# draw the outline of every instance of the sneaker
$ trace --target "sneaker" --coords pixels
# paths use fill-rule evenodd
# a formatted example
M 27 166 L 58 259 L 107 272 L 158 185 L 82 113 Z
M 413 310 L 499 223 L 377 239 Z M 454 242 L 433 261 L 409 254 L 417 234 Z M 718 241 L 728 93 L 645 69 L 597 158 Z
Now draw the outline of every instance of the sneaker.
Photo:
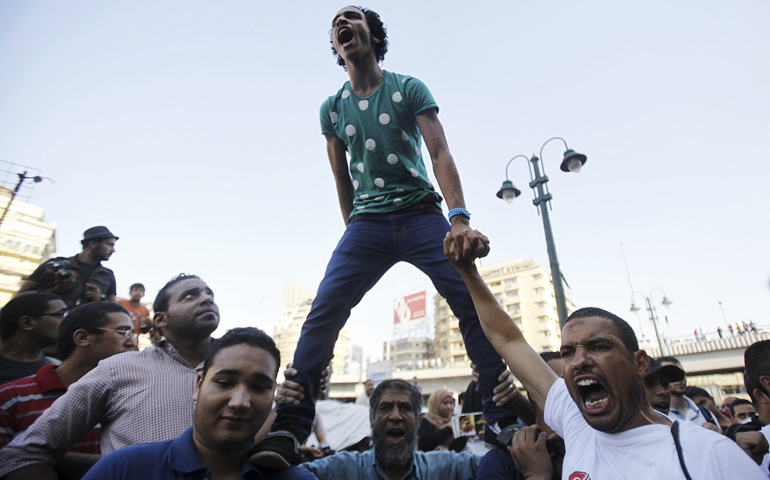
M 297 465 L 300 459 L 299 448 L 299 442 L 292 433 L 285 431 L 270 432 L 259 444 L 254 446 L 250 452 L 249 461 L 253 464 L 260 467 L 275 469 L 286 469 L 293 465 Z
M 488 447 L 506 449 L 507 446 L 511 445 L 512 438 L 516 431 L 522 428 L 522 425 L 516 422 L 514 422 L 501 429 L 499 422 L 492 425 L 487 424 L 484 434 L 484 442 Z

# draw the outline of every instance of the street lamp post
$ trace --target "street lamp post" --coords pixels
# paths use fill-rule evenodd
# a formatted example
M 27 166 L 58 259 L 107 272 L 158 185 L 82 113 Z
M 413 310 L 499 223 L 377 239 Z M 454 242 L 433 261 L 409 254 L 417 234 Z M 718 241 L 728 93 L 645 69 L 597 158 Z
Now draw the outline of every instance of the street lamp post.
M 668 308 L 672 303 L 663 290 L 657 287 L 652 289 L 648 295 L 638 291 L 632 292 L 632 301 L 630 311 L 635 312 L 639 311 L 640 307 L 636 304 L 634 299 L 636 295 L 641 295 L 645 302 L 647 310 L 649 314 L 650 320 L 653 324 L 661 355 L 667 355 L 667 350 L 665 347 L 665 343 L 659 330 L 659 320 L 653 297 L 653 292 L 658 290 L 663 294 L 663 298 L 660 304 Z
M 549 179 L 545 172 L 545 168 L 540 165 L 544 147 L 553 140 L 561 140 L 565 146 L 564 157 L 560 167 L 561 171 L 577 173 L 587 161 L 587 157 L 568 148 L 566 141 L 560 137 L 549 138 L 540 148 L 540 157 L 533 154 L 529 159 L 530 185 L 534 194 L 533 204 L 537 207 L 543 221 L 549 260 L 553 282 L 558 314 L 561 327 L 565 324 L 567 316 L 567 309 L 562 277 L 557 257 L 549 213 L 549 202 L 552 198 L 547 185 Z M 507 162 L 506 169 L 506 179 L 496 195 L 510 204 L 521 193 L 508 178 L 508 168 L 515 159 L 521 157 L 526 159 L 526 155 L 516 155 Z

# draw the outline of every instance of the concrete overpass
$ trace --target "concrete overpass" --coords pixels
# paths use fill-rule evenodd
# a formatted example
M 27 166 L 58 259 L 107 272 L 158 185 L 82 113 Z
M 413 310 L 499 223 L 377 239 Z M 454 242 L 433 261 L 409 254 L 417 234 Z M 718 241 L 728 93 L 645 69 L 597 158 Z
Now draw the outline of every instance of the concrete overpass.
M 669 345 L 664 346 L 663 355 L 677 356 L 688 374 L 688 385 L 695 385 L 709 390 L 719 404 L 724 396 L 736 394 L 734 390 L 742 388 L 744 364 L 743 355 L 746 348 L 757 341 L 770 339 L 770 332 L 760 332 L 756 334 L 748 333 L 729 338 L 700 341 L 691 338 L 675 340 Z M 437 368 L 393 371 L 390 376 L 412 382 L 415 378 L 425 396 L 439 388 L 444 388 L 457 393 L 465 391 L 471 379 L 470 367 L 445 367 Z M 366 379 L 366 373 L 352 375 L 332 374 L 329 392 L 330 398 L 342 400 L 354 400 L 363 390 L 363 383 Z M 648 342 L 641 345 L 650 356 L 658 357 L 662 354 L 657 346 Z

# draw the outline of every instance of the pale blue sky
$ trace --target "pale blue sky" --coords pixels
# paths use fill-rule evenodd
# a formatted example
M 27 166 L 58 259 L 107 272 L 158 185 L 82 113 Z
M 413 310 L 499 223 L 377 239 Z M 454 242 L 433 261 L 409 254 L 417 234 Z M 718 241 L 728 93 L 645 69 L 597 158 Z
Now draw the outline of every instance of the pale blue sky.
M 713 331 L 722 321 L 718 301 L 722 301 L 729 320 L 770 323 L 770 262 L 766 253 L 770 201 L 766 138 L 770 128 L 770 40 L 765 32 L 770 6 L 767 1 L 616 1 L 486 2 L 370 1 L 388 26 L 391 46 L 383 68 L 421 78 L 432 90 L 463 181 L 473 225 L 491 236 L 490 262 L 530 256 L 547 265 L 543 230 L 527 188 L 528 174 L 522 161 L 515 161 L 509 174 L 524 194 L 511 206 L 495 198 L 509 157 L 536 152 L 547 138 L 561 136 L 590 159 L 579 176 L 558 171 L 562 148 L 554 141 L 543 153 L 554 196 L 552 218 L 558 254 L 577 306 L 599 305 L 639 325 L 629 308 L 630 294 L 619 245 L 624 244 L 634 287 L 645 292 L 661 286 L 675 303 L 668 311 L 673 335 L 690 334 L 695 326 Z M 273 333 L 286 280 L 315 289 L 343 227 L 318 121 L 318 106 L 348 78 L 329 52 L 328 29 L 340 2 L 177 1 L 67 1 L 6 0 L 0 7 L 0 159 L 36 167 L 57 182 L 37 185 L 31 201 L 46 208 L 46 220 L 57 222 L 59 254 L 76 253 L 84 228 L 105 223 L 121 238 L 109 267 L 115 269 L 121 294 L 135 281 L 146 283 L 150 298 L 174 273 L 199 273 L 217 293 L 224 327 L 255 324 Z M 432 288 L 428 279 L 407 265 L 391 271 L 355 311 L 349 323 L 355 339 L 374 358 L 391 329 L 393 297 Z

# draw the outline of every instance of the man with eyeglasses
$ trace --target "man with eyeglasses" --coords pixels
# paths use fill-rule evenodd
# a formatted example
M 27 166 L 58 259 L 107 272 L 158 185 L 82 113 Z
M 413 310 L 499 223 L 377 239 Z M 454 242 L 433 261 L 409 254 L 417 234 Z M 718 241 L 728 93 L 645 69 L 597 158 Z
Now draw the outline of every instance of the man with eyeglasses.
M 46 293 L 26 293 L 10 300 L 0 311 L 0 338 L 3 342 L 0 346 L 0 384 L 2 384 L 35 374 L 44 365 L 56 362 L 44 355 L 43 350 L 55 344 L 59 324 L 67 308 L 63 300 L 54 294 Z
M 107 302 L 96 302 L 77 307 L 61 321 L 58 331 L 57 346 L 62 362 L 58 367 L 51 364 L 43 366 L 36 374 L 0 386 L 0 448 L 4 447 L 15 437 L 32 425 L 38 417 L 66 392 L 68 387 L 97 366 L 98 362 L 113 355 L 132 350 L 135 346 L 131 320 L 126 311 L 119 305 Z M 100 427 L 96 426 L 75 443 L 57 463 L 56 468 L 64 472 L 77 471 L 78 465 L 84 462 L 89 466 L 100 458 Z
M 0 451 L 0 479 L 55 479 L 56 475 L 51 465 L 75 443 L 97 424 L 101 425 L 100 449 L 103 455 L 125 446 L 170 440 L 178 437 L 192 424 L 194 391 L 197 373 L 211 344 L 211 335 L 219 323 L 219 312 L 212 289 L 197 276 L 181 274 L 169 281 L 159 292 L 154 303 L 154 323 L 164 336 L 155 346 L 137 352 L 129 352 L 106 359 L 76 382 L 31 426 Z M 150 419 L 146 416 L 148 411 L 158 413 Z M 118 336 L 111 332 L 111 339 Z

